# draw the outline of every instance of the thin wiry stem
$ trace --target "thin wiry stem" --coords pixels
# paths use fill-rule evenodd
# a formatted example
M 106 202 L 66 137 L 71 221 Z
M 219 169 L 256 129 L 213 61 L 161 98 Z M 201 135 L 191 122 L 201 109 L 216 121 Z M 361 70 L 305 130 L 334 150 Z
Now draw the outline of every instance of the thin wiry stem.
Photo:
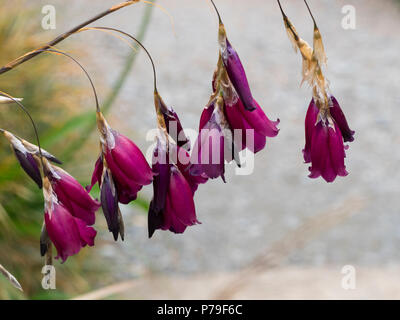
M 146 53 L 152 65 L 154 81 L 154 90 L 157 94 L 157 75 L 154 61 L 151 55 L 144 45 L 137 39 L 135 37 L 128 33 L 118 29 L 109 27 L 92 27 L 87 29 L 88 30 L 92 29 L 113 31 L 124 35 L 128 37 L 137 43 Z
M 286 16 L 285 12 L 284 12 L 280 2 L 281 1 L 277 0 L 279 6 L 282 14 L 285 18 Z
M 38 55 L 46 49 L 48 49 L 56 45 L 81 29 L 86 26 L 104 17 L 120 9 L 136 3 L 140 2 L 140 0 L 128 0 L 112 7 L 107 10 L 84 22 L 75 27 L 68 31 L 60 35 L 53 40 L 41 47 L 36 50 L 31 51 L 20 57 L 12 61 L 0 69 L 0 74 L 5 73 L 13 69 L 19 65 L 33 58 Z
M 210 0 L 218 16 L 219 22 L 221 24 L 223 24 L 220 13 L 219 12 L 213 0 Z
M 8 94 L 4 92 L 0 91 L 0 95 L 1 94 L 14 101 L 25 113 L 28 117 L 33 127 L 37 142 L 38 148 L 39 148 L 40 160 L 42 165 L 43 171 L 45 167 L 44 165 L 42 150 L 41 148 L 39 136 L 38 132 L 37 127 L 31 115 L 27 109 L 26 109 L 22 103 Z
M 311 16 L 314 23 L 314 27 L 317 28 L 316 20 L 315 19 L 308 4 L 306 0 L 304 0 L 304 1 Z
M 99 112 L 100 112 L 100 108 L 99 103 L 97 92 L 94 85 L 93 81 L 86 69 L 83 67 L 81 63 L 80 63 L 74 58 L 70 55 L 62 51 L 61 51 L 54 49 L 44 49 L 39 51 L 46 51 L 52 53 L 60 54 L 66 56 L 77 64 L 85 74 L 87 77 L 90 83 L 94 94 L 96 106 L 96 110 Z
M 295 31 L 293 29 L 291 24 L 288 19 L 288 18 L 283 10 L 283 9 L 279 0 L 277 0 L 279 6 L 282 14 L 283 16 L 283 18 L 286 24 L 289 28 L 293 35 L 296 41 L 299 41 L 299 38 Z

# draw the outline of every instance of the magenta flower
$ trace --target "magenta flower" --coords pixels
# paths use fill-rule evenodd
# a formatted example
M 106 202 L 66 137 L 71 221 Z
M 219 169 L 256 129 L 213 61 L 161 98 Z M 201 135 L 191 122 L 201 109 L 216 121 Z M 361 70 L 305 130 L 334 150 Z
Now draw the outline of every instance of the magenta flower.
M 45 202 L 45 224 L 48 236 L 51 241 L 55 246 L 58 253 L 57 259 L 60 258 L 64 263 L 68 257 L 77 254 L 85 245 L 93 246 L 95 237 L 97 233 L 92 227 L 87 226 L 86 222 L 76 217 L 68 210 L 66 206 L 59 201 L 56 194 L 52 189 L 50 181 L 46 178 L 44 178 L 44 189 L 43 187 Z
M 46 160 L 45 162 L 46 168 L 45 172 L 58 199 L 73 216 L 82 220 L 88 225 L 93 225 L 95 222 L 95 213 L 100 207 L 100 203 L 92 198 L 76 179 L 60 168 L 55 166 L 50 165 Z
M 201 176 L 213 179 L 221 177 L 225 183 L 224 172 L 225 174 L 225 161 L 230 162 L 234 159 L 239 165 L 239 158 L 238 154 L 239 150 L 234 140 L 233 132 L 225 116 L 224 109 L 224 102 L 221 96 L 214 101 L 203 111 L 200 121 L 200 126 L 199 135 L 194 146 L 191 159 L 190 174 L 194 176 Z
M 192 155 L 192 165 L 189 170 L 191 174 L 197 176 L 202 175 L 214 179 L 221 176 L 224 181 L 225 164 L 235 160 L 240 167 L 239 152 L 246 148 L 255 153 L 261 151 L 266 146 L 266 137 L 275 137 L 279 132 L 278 126 L 279 120 L 271 122 L 252 95 L 244 68 L 237 53 L 233 48 L 227 38 L 225 28 L 220 19 L 219 34 L 220 53 L 217 68 L 214 74 L 212 82 L 213 93 L 207 106 L 201 116 L 199 134 Z
M 39 158 L 40 154 L 38 146 L 32 144 L 25 140 L 18 137 L 7 131 L 2 130 L 2 132 L 9 142 L 20 164 L 23 169 L 40 188 L 42 188 L 42 179 L 40 171 L 40 162 Z M 42 153 L 45 158 L 51 161 L 60 164 L 62 163 L 55 157 L 46 151 L 47 150 L 42 149 Z
M 101 128 L 102 140 L 101 138 L 102 150 L 102 154 L 96 162 L 95 169 L 93 174 L 91 188 L 97 181 L 101 186 L 101 178 L 103 170 L 103 163 L 102 158 L 107 164 L 107 166 L 110 170 L 117 189 L 118 197 L 119 202 L 125 204 L 129 203 L 137 198 L 137 193 L 141 190 L 143 186 L 151 183 L 153 178 L 153 174 L 150 167 L 140 149 L 129 139 L 116 131 L 111 129 L 102 115 L 98 114 L 99 127 Z
M 86 189 L 90 191 L 94 184 L 99 183 L 101 190 L 101 200 L 102 206 L 108 225 L 109 230 L 113 233 L 115 240 L 117 240 L 118 233 L 123 237 L 123 221 L 119 210 L 118 203 L 127 204 L 136 199 L 138 193 L 144 185 L 150 184 L 153 180 L 153 173 L 140 149 L 129 139 L 111 128 L 110 127 L 100 112 L 97 113 L 98 126 L 101 136 L 101 145 L 102 151 L 100 156 L 96 163 L 92 178 L 91 186 Z M 110 205 L 116 203 L 116 205 Z
M 319 110 L 313 98 L 311 101 L 306 115 L 305 124 L 305 147 L 303 150 L 304 159 L 305 163 L 311 163 L 309 178 L 317 178 L 321 176 L 328 182 L 333 182 L 337 176 L 348 176 L 346 169 L 344 160 L 346 156 L 345 151 L 349 147 L 344 145 L 344 142 L 353 141 L 354 131 L 350 130 L 346 119 L 340 107 L 335 98 L 331 96 L 328 110 Z
M 328 120 L 320 120 L 315 127 L 312 138 L 311 153 L 311 159 L 312 165 L 310 169 L 311 174 L 308 176 L 311 178 L 317 178 L 321 176 L 328 182 L 333 182 L 337 176 L 348 176 L 344 162 L 345 154 L 345 149 L 341 132 L 337 124 L 330 125 Z
M 153 154 L 153 170 L 156 175 L 153 184 L 154 194 L 153 199 L 150 204 L 148 219 L 149 237 L 152 237 L 156 229 L 168 230 L 174 233 L 183 233 L 188 226 L 192 226 L 199 223 L 196 216 L 195 206 L 193 198 L 194 190 L 198 188 L 195 182 L 193 185 L 193 179 L 190 183 L 181 171 L 179 167 L 183 168 L 186 165 L 178 165 L 171 163 L 167 149 L 166 143 L 161 142 L 157 139 L 157 145 Z M 181 154 L 179 147 L 170 145 L 169 149 L 177 148 L 176 154 Z M 188 155 L 184 153 L 184 157 L 187 159 Z

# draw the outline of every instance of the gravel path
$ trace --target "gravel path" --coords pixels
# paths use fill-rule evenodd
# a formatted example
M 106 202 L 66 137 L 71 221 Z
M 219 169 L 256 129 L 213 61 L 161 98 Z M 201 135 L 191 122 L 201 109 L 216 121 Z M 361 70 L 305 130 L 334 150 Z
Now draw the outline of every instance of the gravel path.
M 227 185 L 215 180 L 200 188 L 196 196 L 197 212 L 202 225 L 188 229 L 183 237 L 158 231 L 152 240 L 147 239 L 145 214 L 125 207 L 127 234 L 125 244 L 104 244 L 103 256 L 111 261 L 116 260 L 120 270 L 119 278 L 133 277 L 148 269 L 165 273 L 184 274 L 199 272 L 224 272 L 241 268 L 276 240 L 300 225 L 303 220 L 340 205 L 351 196 L 365 197 L 366 206 L 361 213 L 321 236 L 290 256 L 287 263 L 299 265 L 386 265 L 399 263 L 400 229 L 400 174 L 398 169 L 400 156 L 400 127 L 395 119 L 400 116 L 400 58 L 400 41 L 396 30 L 400 29 L 400 8 L 393 1 L 351 0 L 341 1 L 309 0 L 324 38 L 329 61 L 327 75 L 331 82 L 331 90 L 340 102 L 356 135 L 356 141 L 350 145 L 346 164 L 350 175 L 331 184 L 307 178 L 307 165 L 303 164 L 301 150 L 304 144 L 304 116 L 311 96 L 308 87 L 300 87 L 300 56 L 294 54 L 286 35 L 276 1 L 252 0 L 250 5 L 234 0 L 217 0 L 230 39 L 242 58 L 255 96 L 270 117 L 281 119 L 279 137 L 268 141 L 267 149 L 256 156 L 255 172 L 249 176 L 235 176 L 230 166 Z M 217 61 L 217 19 L 206 0 L 166 0 L 161 2 L 175 18 L 175 37 L 168 16 L 156 9 L 145 43 L 155 58 L 158 68 L 160 92 L 166 102 L 174 106 L 186 128 L 197 128 L 199 116 L 210 94 L 211 77 Z M 152 143 L 145 141 L 146 131 L 156 126 L 152 98 L 152 76 L 150 66 L 144 54 L 140 53 L 136 66 L 115 109 L 114 125 L 124 128 L 145 151 Z M 92 34 L 84 37 L 96 50 L 96 68 L 88 58 L 86 64 L 100 83 L 111 84 L 127 51 L 123 45 L 111 38 Z M 282 0 L 288 15 L 304 39 L 312 41 L 312 23 L 302 2 Z M 111 25 L 134 32 L 139 24 L 143 5 L 137 5 L 105 19 L 102 25 Z M 74 0 L 70 9 L 58 19 L 63 25 L 77 22 L 116 1 L 102 1 L 80 13 L 80 1 Z M 341 7 L 346 4 L 354 5 L 357 10 L 357 29 L 348 31 L 341 28 Z M 148 188 L 142 194 L 151 199 L 152 188 Z M 72 18 L 64 21 L 67 13 Z

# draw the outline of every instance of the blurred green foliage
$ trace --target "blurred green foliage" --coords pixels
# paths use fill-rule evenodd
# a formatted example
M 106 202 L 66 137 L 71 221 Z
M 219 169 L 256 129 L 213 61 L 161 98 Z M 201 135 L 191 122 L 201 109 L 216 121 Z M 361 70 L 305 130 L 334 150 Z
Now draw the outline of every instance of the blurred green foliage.
M 62 299 L 89 291 L 102 271 L 93 250 L 85 248 L 79 255 L 72 257 L 63 265 L 56 261 L 57 271 L 57 290 L 44 291 L 41 286 L 41 270 L 44 262 L 39 253 L 39 239 L 43 217 L 43 194 L 20 168 L 6 140 L 1 136 L 0 145 L 0 261 L 20 282 L 24 289 L 24 293 L 17 292 L 4 278 L 0 277 L 0 299 Z M 93 109 L 83 109 L 86 99 L 93 99 L 87 81 L 78 68 L 68 68 L 68 61 L 56 62 L 59 57 L 44 53 L 38 57 L 12 71 L 0 76 L 0 89 L 14 96 L 22 97 L 24 105 L 29 109 L 39 129 L 42 146 L 65 162 L 74 163 L 82 154 L 82 148 L 96 127 Z M 32 4 L 26 6 L 27 1 L 20 0 L 11 2 L 6 0 L 0 0 L 0 42 L 2 46 L 0 53 L 0 66 L 48 41 L 42 37 L 42 29 L 34 15 L 41 11 Z M 16 134 L 31 142 L 36 143 L 32 129 L 25 115 L 14 105 L 2 105 L 0 112 L 0 127 Z M 102 107 L 106 113 L 111 107 L 123 85 L 134 63 L 136 55 L 130 52 L 121 72 Z M 149 22 L 152 6 L 148 6 L 145 12 L 140 30 L 137 35 L 139 40 L 143 38 Z M 146 210 L 148 202 L 139 199 L 135 204 Z M 97 145 L 90 147 L 97 153 Z M 92 106 L 93 100 L 85 104 Z M 85 179 L 90 178 L 87 172 Z M 86 53 L 80 49 L 80 54 Z

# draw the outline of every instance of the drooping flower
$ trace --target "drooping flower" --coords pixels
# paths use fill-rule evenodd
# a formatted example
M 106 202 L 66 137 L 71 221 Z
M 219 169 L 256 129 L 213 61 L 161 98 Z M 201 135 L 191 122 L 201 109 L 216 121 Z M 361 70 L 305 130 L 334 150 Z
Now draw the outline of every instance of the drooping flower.
M 58 201 L 62 203 L 74 217 L 81 219 L 88 225 L 93 225 L 95 222 L 95 213 L 100 207 L 100 203 L 92 198 L 76 179 L 61 168 L 49 164 L 47 160 L 44 160 L 45 168 L 45 172 L 51 184 L 53 190 L 57 197 Z
M 220 51 L 216 70 L 213 75 L 212 84 L 213 93 L 201 116 L 199 130 L 199 135 L 192 154 L 192 164 L 190 171 L 192 175 L 202 175 L 213 179 L 221 176 L 224 181 L 225 163 L 234 160 L 240 167 L 239 152 L 246 148 L 255 153 L 261 151 L 266 146 L 266 137 L 275 137 L 279 132 L 278 126 L 279 120 L 271 121 L 265 114 L 261 107 L 253 97 L 243 65 L 238 54 L 231 44 L 227 37 L 226 31 L 214 2 L 213 4 L 219 17 L 219 36 L 218 36 Z
M 92 227 L 88 226 L 86 222 L 74 216 L 63 203 L 60 202 L 50 183 L 49 179 L 46 176 L 43 180 L 43 190 L 45 202 L 45 225 L 48 237 L 55 246 L 59 255 L 55 258 L 61 258 L 62 262 L 65 262 L 68 257 L 77 254 L 85 245 L 93 246 L 95 237 L 97 233 Z
M 154 196 L 150 204 L 148 220 L 149 237 L 152 237 L 156 229 L 168 230 L 174 233 L 183 233 L 188 226 L 192 226 L 199 223 L 196 216 L 195 206 L 193 198 L 194 190 L 197 189 L 197 183 L 203 183 L 207 180 L 187 180 L 181 169 L 185 169 L 186 164 L 173 163 L 170 158 L 170 150 L 175 149 L 174 153 L 179 157 L 179 153 L 186 160 L 188 156 L 185 150 L 172 144 L 158 138 L 156 147 L 153 154 L 153 170 L 155 174 L 153 185 Z
M 42 179 L 40 169 L 40 152 L 38 146 L 32 144 L 25 140 L 20 138 L 5 130 L 1 130 L 1 131 L 10 143 L 12 149 L 20 164 L 23 169 L 40 188 L 42 188 Z M 55 157 L 43 149 L 41 149 L 43 157 L 51 161 L 60 164 L 62 163 Z
M 115 201 L 125 204 L 129 203 L 137 198 L 137 193 L 141 190 L 143 186 L 151 183 L 153 179 L 153 173 L 144 156 L 140 150 L 131 140 L 114 130 L 109 126 L 101 112 L 97 112 L 97 121 L 100 134 L 101 154 L 96 163 L 92 178 L 91 186 L 87 189 L 90 191 L 94 184 L 99 183 L 102 195 L 101 200 L 104 214 L 105 214 L 109 229 L 113 234 L 115 239 L 119 232 L 123 239 L 123 234 L 120 232 L 123 224 L 118 205 L 114 208 L 110 209 L 109 205 L 110 197 L 109 189 L 113 191 L 112 195 Z M 121 220 L 118 228 L 115 223 L 115 216 Z
M 334 120 L 329 117 L 321 116 L 313 130 L 311 141 L 311 157 L 310 178 L 317 178 L 321 176 L 328 182 L 333 182 L 337 176 L 348 176 L 345 165 L 344 160 L 346 156 L 345 153 L 345 147 L 343 143 L 343 138 L 339 127 Z
M 344 162 L 345 156 L 345 150 L 349 147 L 344 145 L 344 142 L 353 141 L 354 131 L 350 130 L 345 117 L 339 105 L 334 97 L 330 96 L 329 108 L 323 108 L 319 109 L 313 98 L 307 112 L 305 123 L 305 137 L 306 143 L 303 152 L 305 163 L 312 163 L 310 178 L 317 178 L 321 176 L 328 182 L 333 182 L 337 176 L 348 176 Z
M 279 119 L 275 121 L 271 121 L 266 115 L 255 99 L 254 102 L 255 109 L 250 112 L 246 110 L 242 101 L 236 92 L 229 78 L 223 69 L 221 79 L 220 77 L 222 94 L 224 101 L 224 112 L 229 126 L 234 133 L 242 137 L 242 143 L 237 142 L 240 151 L 246 148 L 255 153 L 261 151 L 266 146 L 266 137 L 276 137 L 279 132 L 277 125 L 280 123 Z
M 333 182 L 337 176 L 344 176 L 348 175 L 346 169 L 344 160 L 346 156 L 345 151 L 349 147 L 344 145 L 344 142 L 350 142 L 354 141 L 354 132 L 350 129 L 345 116 L 336 99 L 331 94 L 329 88 L 329 83 L 323 73 L 323 66 L 327 64 L 327 59 L 321 35 L 314 17 L 306 0 L 304 1 L 306 5 L 314 23 L 314 28 L 313 49 L 306 42 L 300 38 L 296 30 L 284 12 L 279 0 L 278 0 L 287 32 L 290 40 L 294 46 L 296 51 L 298 48 L 302 55 L 303 63 L 303 81 L 307 81 L 313 90 L 313 98 L 308 108 L 305 120 L 305 146 L 303 150 L 304 161 L 311 164 L 309 177 L 316 178 L 321 176 L 328 182 Z
M 233 132 L 226 118 L 224 111 L 224 99 L 220 96 L 213 100 L 203 112 L 200 121 L 200 126 L 199 135 L 194 146 L 191 160 L 190 173 L 194 176 L 204 176 L 213 179 L 220 177 L 225 181 L 224 172 L 225 174 L 225 161 L 230 162 L 234 160 L 239 164 L 239 150 L 234 140 Z

